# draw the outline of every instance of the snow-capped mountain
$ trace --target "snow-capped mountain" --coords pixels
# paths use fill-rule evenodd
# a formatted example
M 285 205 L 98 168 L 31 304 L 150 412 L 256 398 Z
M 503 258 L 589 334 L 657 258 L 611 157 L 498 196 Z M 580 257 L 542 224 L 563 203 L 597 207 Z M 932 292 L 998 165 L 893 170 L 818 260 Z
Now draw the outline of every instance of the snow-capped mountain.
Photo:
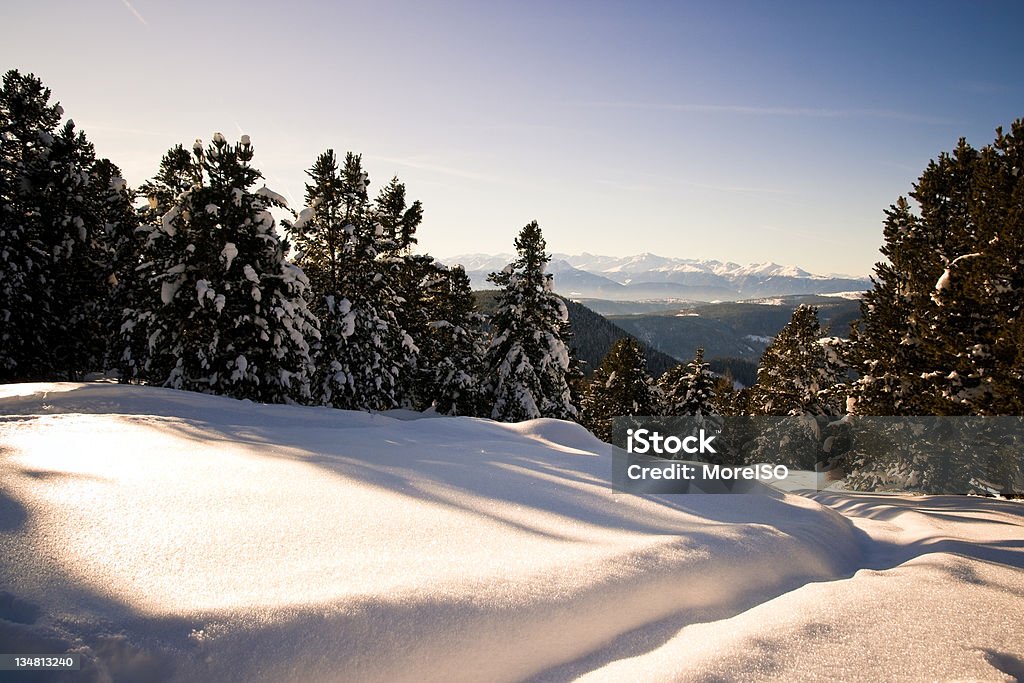
M 554 254 L 548 270 L 554 275 L 556 290 L 566 296 L 617 300 L 676 299 L 699 301 L 725 301 L 767 296 L 781 296 L 799 294 L 824 294 L 868 289 L 871 285 L 867 278 L 832 275 L 816 275 L 796 266 L 767 263 L 743 265 L 726 261 L 666 257 L 648 253 L 622 257 L 613 257 L 584 253 L 578 255 Z M 492 288 L 485 278 L 489 273 L 499 270 L 515 258 L 512 254 L 469 254 L 441 260 L 450 264 L 463 264 L 476 288 Z

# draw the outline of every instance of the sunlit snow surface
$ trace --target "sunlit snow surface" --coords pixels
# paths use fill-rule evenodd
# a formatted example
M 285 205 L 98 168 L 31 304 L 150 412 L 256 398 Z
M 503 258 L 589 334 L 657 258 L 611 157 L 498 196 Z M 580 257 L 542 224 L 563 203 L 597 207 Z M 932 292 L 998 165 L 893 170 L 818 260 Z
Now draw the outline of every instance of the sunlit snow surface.
M 801 496 L 765 488 L 764 495 L 640 497 L 610 493 L 611 460 L 606 447 L 577 425 L 544 419 L 510 426 L 466 418 L 423 418 L 406 412 L 385 416 L 324 409 L 269 406 L 161 389 L 100 384 L 0 385 L 0 652 L 81 652 L 86 665 L 72 680 L 278 681 L 321 680 L 557 680 L 864 679 L 1001 679 L 1024 674 L 1024 531 L 1019 503 L 971 498 L 867 496 L 832 492 Z

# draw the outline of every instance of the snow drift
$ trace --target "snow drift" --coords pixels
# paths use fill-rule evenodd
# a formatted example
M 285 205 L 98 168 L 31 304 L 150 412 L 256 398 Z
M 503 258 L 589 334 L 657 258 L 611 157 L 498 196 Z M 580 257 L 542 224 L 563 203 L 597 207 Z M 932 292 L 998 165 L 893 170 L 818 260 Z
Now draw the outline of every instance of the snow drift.
M 857 510 L 835 511 L 851 498 L 819 501 L 766 488 L 764 495 L 641 497 L 611 494 L 609 448 L 577 425 L 548 419 L 510 425 L 468 418 L 421 419 L 415 414 L 376 415 L 336 410 L 264 405 L 163 389 L 102 384 L 41 384 L 0 386 L 0 652 L 80 652 L 85 672 L 73 680 L 273 681 L 306 680 L 518 680 L 535 676 L 567 678 L 628 664 L 600 659 L 624 643 L 652 637 L 644 667 L 670 674 L 657 650 L 677 642 L 664 634 L 665 624 L 726 623 L 754 606 L 815 582 L 849 577 L 873 559 L 889 565 L 916 556 L 879 555 Z

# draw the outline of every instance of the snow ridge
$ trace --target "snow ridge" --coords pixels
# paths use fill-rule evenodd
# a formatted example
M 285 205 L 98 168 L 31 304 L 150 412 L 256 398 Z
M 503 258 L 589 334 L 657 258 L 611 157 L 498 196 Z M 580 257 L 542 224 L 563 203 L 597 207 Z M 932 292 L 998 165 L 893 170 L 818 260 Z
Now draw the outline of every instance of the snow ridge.
M 971 607 L 958 602 L 934 632 L 944 648 L 938 655 L 912 639 L 893 670 L 908 678 L 991 678 L 995 663 L 1021 656 L 1019 605 L 997 587 L 1023 584 L 1021 566 L 1019 505 L 969 502 L 963 526 L 940 499 L 914 513 L 902 498 L 819 494 L 819 501 L 765 487 L 762 495 L 625 496 L 610 493 L 610 449 L 575 423 L 546 419 L 509 424 L 398 411 L 383 414 L 264 404 L 158 388 L 106 384 L 50 383 L 0 386 L 0 482 L 0 642 L 81 652 L 84 680 L 255 681 L 335 680 L 408 681 L 521 680 L 528 677 L 621 679 L 765 678 L 791 660 L 806 663 L 823 637 L 829 649 L 861 663 L 865 642 L 827 605 L 860 600 L 862 588 L 907 596 L 917 612 L 885 615 L 856 610 L 855 628 L 894 628 L 875 639 L 898 639 L 973 575 L 993 584 L 971 584 L 963 589 L 1002 628 L 985 630 L 996 655 L 968 660 L 942 636 L 970 626 Z M 895 583 L 880 582 L 874 570 L 897 566 Z M 772 642 L 780 655 L 755 657 L 762 642 Z M 759 626 L 768 623 L 790 637 L 783 642 Z M 735 642 L 733 651 L 708 649 L 721 642 Z M 971 553 L 997 564 L 978 567 Z

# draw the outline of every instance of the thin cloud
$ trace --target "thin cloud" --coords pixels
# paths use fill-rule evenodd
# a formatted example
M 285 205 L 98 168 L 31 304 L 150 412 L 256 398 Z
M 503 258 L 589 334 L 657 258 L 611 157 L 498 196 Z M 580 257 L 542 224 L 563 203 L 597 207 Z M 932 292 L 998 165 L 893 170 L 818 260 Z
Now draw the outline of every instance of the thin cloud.
M 145 19 L 128 0 L 122 0 L 122 2 L 126 8 L 130 11 L 139 22 L 148 28 L 148 23 Z
M 898 111 L 878 109 L 844 109 L 768 106 L 677 103 L 627 102 L 609 102 L 580 102 L 575 104 L 579 106 L 597 108 L 611 108 L 698 113 L 709 113 L 783 117 L 820 118 L 866 118 L 895 120 L 914 123 L 945 125 L 956 123 L 949 119 Z
M 365 155 L 369 158 L 376 160 L 422 170 L 473 180 L 488 182 L 497 182 L 496 178 L 488 175 L 456 168 L 424 162 L 414 159 L 398 158 L 373 155 Z

